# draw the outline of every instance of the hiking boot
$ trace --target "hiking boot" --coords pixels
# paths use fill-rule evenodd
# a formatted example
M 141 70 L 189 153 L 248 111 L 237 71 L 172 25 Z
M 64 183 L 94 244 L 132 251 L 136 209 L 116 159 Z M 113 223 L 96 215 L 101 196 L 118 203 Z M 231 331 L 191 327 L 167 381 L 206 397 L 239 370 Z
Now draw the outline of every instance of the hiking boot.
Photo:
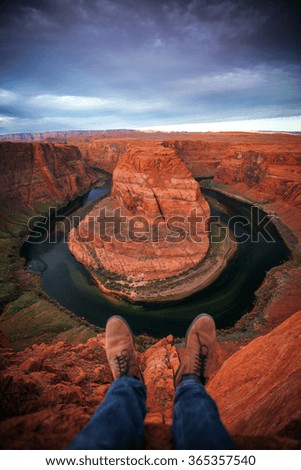
M 131 376 L 143 382 L 143 377 L 137 361 L 137 353 L 134 344 L 134 340 L 132 332 L 126 321 L 121 317 L 116 315 L 109 318 L 106 325 L 106 335 L 105 346 L 107 358 L 111 369 L 114 380 L 124 376 Z
M 190 326 L 186 334 L 186 348 L 185 355 L 181 363 L 175 376 L 175 386 L 179 385 L 183 378 L 190 376 L 195 376 L 199 378 L 204 386 L 207 381 L 214 368 L 215 353 L 216 333 L 215 324 L 213 319 L 210 315 L 204 314 L 200 314 L 195 319 Z

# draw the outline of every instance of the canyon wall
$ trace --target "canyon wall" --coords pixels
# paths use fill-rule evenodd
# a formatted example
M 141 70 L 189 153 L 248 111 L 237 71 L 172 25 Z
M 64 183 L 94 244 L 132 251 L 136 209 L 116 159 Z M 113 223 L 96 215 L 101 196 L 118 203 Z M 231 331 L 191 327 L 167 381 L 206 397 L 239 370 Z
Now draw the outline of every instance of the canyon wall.
M 96 174 L 83 163 L 79 149 L 74 146 L 70 146 L 41 143 L 24 143 L 0 142 L 0 198 L 2 206 L 14 208 L 18 210 L 23 207 L 36 208 L 38 204 L 45 203 L 50 204 L 54 202 L 66 202 L 73 199 L 80 194 L 88 190 L 97 178 Z
M 218 143 L 199 140 L 174 140 L 170 138 L 169 140 L 156 140 L 154 138 L 147 140 L 139 140 L 140 145 L 149 145 L 149 140 L 154 140 L 154 144 L 162 144 L 164 147 L 173 149 L 189 169 L 194 177 L 213 177 L 214 173 L 222 158 L 228 151 L 229 147 L 229 143 Z M 99 139 L 88 144 L 82 143 L 78 144 L 83 156 L 89 165 L 94 166 L 112 173 L 121 157 L 126 151 L 131 140 L 127 139 Z
M 166 134 L 155 133 L 151 134 L 143 133 L 138 137 L 133 133 L 131 138 L 122 138 L 117 132 L 115 136 L 109 136 L 89 142 L 77 142 L 85 160 L 90 165 L 112 173 L 122 155 L 126 152 L 128 144 L 134 141 L 146 145 L 150 141 L 154 141 L 168 148 L 172 148 L 183 161 L 195 178 L 201 177 L 206 178 L 214 176 L 219 165 L 231 156 L 244 155 L 249 152 L 274 155 L 281 158 L 285 168 L 286 162 L 286 154 L 294 153 L 300 156 L 300 136 L 287 134 L 275 133 L 219 133 L 189 134 L 189 138 L 183 133 L 174 133 Z
M 15 299 L 22 294 L 24 290 L 36 290 L 34 278 L 26 277 L 19 251 L 28 228 L 29 219 L 37 214 L 46 214 L 49 207 L 65 205 L 71 200 L 88 191 L 99 175 L 87 167 L 83 161 L 79 149 L 74 146 L 57 145 L 44 143 L 0 142 L 0 290 L 0 310 L 2 310 L 8 302 Z
M 268 334 L 258 338 L 239 350 L 224 362 L 222 366 L 210 383 L 208 387 L 209 392 L 217 402 L 223 420 L 232 435 L 241 437 L 241 446 L 263 448 L 267 444 L 269 439 L 274 440 L 274 447 L 279 448 L 291 447 L 300 448 L 301 410 L 300 406 L 301 386 L 301 370 L 299 356 L 301 328 L 301 310 L 292 316 Z
M 129 143 L 127 150 L 121 158 L 113 174 L 113 184 L 111 196 L 97 204 L 76 229 L 71 231 L 69 239 L 69 248 L 78 260 L 92 269 L 96 276 L 98 270 L 104 269 L 124 277 L 128 282 L 145 281 L 173 276 L 197 266 L 207 252 L 209 244 L 207 224 L 210 213 L 209 206 L 201 192 L 198 184 L 184 164 L 177 156 L 174 150 L 163 146 L 157 142 Z M 197 235 L 202 238 L 199 242 L 192 241 L 188 235 L 188 217 L 195 215 L 203 218 L 197 227 Z M 116 224 L 110 230 L 103 214 L 103 210 Z M 119 227 L 117 220 L 124 216 L 124 229 Z M 172 230 L 176 224 L 181 227 L 182 235 Z M 91 221 L 102 220 L 98 228 Z M 175 220 L 179 216 L 182 220 Z
M 106 171 L 112 174 L 121 156 L 125 153 L 131 141 L 128 139 L 98 139 L 100 140 L 95 140 L 87 144 L 85 143 L 79 143 L 78 145 L 82 154 L 84 159 L 89 166 L 101 169 Z
M 252 311 L 238 322 L 237 328 L 241 328 L 249 319 L 252 323 L 255 318 L 262 318 L 260 329 L 266 330 L 279 324 L 301 307 L 301 164 L 301 137 L 297 135 L 289 136 L 279 134 L 269 145 L 265 142 L 260 142 L 259 135 L 254 133 L 254 138 L 259 140 L 260 146 L 255 141 L 253 147 L 247 147 L 242 143 L 225 156 L 215 174 L 213 186 L 228 195 L 258 205 L 273 218 L 274 223 L 291 251 L 291 259 L 286 263 L 276 267 L 267 273 L 264 283 L 256 293 L 256 302 Z
M 232 147 L 225 149 L 221 166 L 217 171 L 217 179 L 220 189 L 240 197 L 246 194 L 258 201 L 270 201 L 263 204 L 264 209 L 277 213 L 281 232 L 293 251 L 293 259 L 269 273 L 258 293 L 256 304 L 253 311 L 243 317 L 231 331 L 219 332 L 218 355 L 220 368 L 209 383 L 208 391 L 216 400 L 225 423 L 234 438 L 238 448 L 247 449 L 269 448 L 300 449 L 300 385 L 301 381 L 299 355 L 301 327 L 300 313 L 292 314 L 300 309 L 301 279 L 300 259 L 301 217 L 298 178 L 300 183 L 300 136 L 250 134 L 247 139 L 236 134 L 226 136 L 222 134 L 211 137 L 220 141 L 232 140 Z M 2 394 L 1 406 L 0 443 L 1 448 L 46 449 L 65 448 L 73 437 L 84 425 L 102 400 L 112 380 L 104 349 L 104 334 L 98 334 L 78 318 L 73 318 L 41 292 L 35 277 L 24 271 L 18 261 L 10 277 L 5 269 L 5 259 L 10 265 L 18 256 L 19 245 L 14 240 L 10 249 L 6 232 L 1 247 L 1 285 L 7 286 L 14 280 L 12 288 L 14 299 L 7 302 L 1 319 L 0 350 L 0 387 Z M 6 204 L 6 212 L 20 223 L 20 215 L 16 216 L 17 210 L 25 211 L 28 205 L 51 204 L 54 199 L 67 200 L 77 187 L 78 192 L 86 191 L 96 176 L 83 164 L 77 148 L 51 145 L 0 143 L 1 205 Z M 146 419 L 146 448 L 172 448 L 171 427 L 174 392 L 173 377 L 183 351 L 175 348 L 172 337 L 165 338 L 147 349 L 152 339 L 138 337 L 140 358 L 148 391 L 148 413 Z M 168 204 L 174 202 L 168 191 L 159 193 L 157 207 L 154 198 L 142 198 L 142 193 L 137 185 L 145 173 L 139 166 L 132 172 L 123 161 L 123 170 L 116 180 L 116 207 L 126 205 L 129 214 L 132 207 L 147 214 L 146 208 L 156 212 L 161 220 L 168 212 Z M 181 190 L 184 195 L 194 194 L 194 205 L 198 198 L 194 186 L 187 183 Z M 194 172 L 203 171 L 198 165 L 199 159 L 195 150 Z M 165 149 L 168 155 L 174 148 L 168 144 Z M 167 267 L 171 260 L 172 251 L 166 259 Z M 129 196 L 126 187 L 136 197 Z M 258 339 L 249 338 L 255 333 Z M 269 333 L 263 336 L 264 328 Z M 277 153 L 278 162 L 273 161 Z M 180 153 L 182 145 L 177 144 Z
M 199 140 L 166 140 L 163 145 L 174 149 L 179 157 L 180 157 L 189 169 L 195 178 L 203 177 L 204 178 L 213 177 L 217 168 L 224 156 L 229 150 L 230 146 L 228 142 L 219 142 Z
M 215 173 L 215 181 L 228 185 L 244 195 L 260 202 L 271 202 L 277 199 L 280 199 L 292 205 L 299 205 L 301 202 L 301 148 L 299 152 L 272 151 L 274 152 L 248 150 L 246 151 L 237 151 L 225 157 L 221 162 Z
M 238 132 L 218 133 L 152 132 L 146 132 L 134 130 L 101 130 L 97 131 L 76 131 L 14 134 L 0 135 L 1 140 L 22 141 L 41 141 L 53 143 L 60 143 L 77 145 L 80 149 L 84 159 L 90 166 L 108 171 L 112 173 L 121 157 L 125 152 L 129 143 L 135 141 L 140 143 L 150 141 L 162 142 L 164 146 L 173 148 L 192 173 L 193 177 L 213 177 L 218 166 L 225 159 L 234 158 L 238 155 L 245 155 L 249 152 L 264 154 L 277 154 L 277 158 L 283 156 L 285 162 L 285 153 L 295 152 L 300 157 L 300 136 L 296 134 L 282 133 L 248 133 Z

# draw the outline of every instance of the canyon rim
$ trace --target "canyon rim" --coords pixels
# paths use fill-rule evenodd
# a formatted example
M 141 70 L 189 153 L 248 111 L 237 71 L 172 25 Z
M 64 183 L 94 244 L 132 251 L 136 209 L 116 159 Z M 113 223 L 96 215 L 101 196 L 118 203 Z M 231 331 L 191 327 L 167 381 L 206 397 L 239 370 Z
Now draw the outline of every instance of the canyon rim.
M 65 448 L 103 399 L 111 379 L 104 349 L 104 334 L 101 329 L 67 311 L 42 291 L 39 274 L 30 273 L 19 256 L 19 250 L 28 233 L 27 221 L 35 214 L 45 215 L 49 206 L 63 207 L 71 200 L 110 180 L 108 169 L 113 173 L 111 196 L 89 203 L 79 225 L 71 230 L 69 241 L 76 256 L 89 265 L 95 258 L 95 250 L 104 253 L 108 246 L 79 246 L 79 241 L 73 241 L 72 232 L 78 230 L 84 235 L 89 214 L 107 203 L 124 208 L 126 214 L 143 216 L 150 222 L 155 215 L 164 223 L 166 215 L 196 207 L 208 216 L 209 207 L 195 178 L 203 180 L 203 185 L 237 200 L 258 205 L 266 212 L 277 216 L 273 220 L 290 253 L 288 260 L 269 271 L 257 292 L 254 305 L 232 328 L 218 331 L 218 368 L 208 387 L 219 406 L 225 423 L 240 448 L 299 448 L 299 430 L 300 365 L 296 353 L 299 344 L 300 302 L 300 136 L 284 134 L 231 134 L 151 135 L 143 133 L 130 137 L 116 133 L 100 139 L 79 134 L 63 134 L 67 144 L 62 144 L 60 135 L 49 136 L 52 142 L 20 142 L 4 141 L 0 144 L 1 166 L 1 244 L 2 270 L 1 361 L 2 419 L 0 427 L 2 448 Z M 141 333 L 137 338 L 142 366 L 149 393 L 146 423 L 146 448 L 171 448 L 172 401 L 174 392 L 173 377 L 183 353 L 183 341 L 170 335 L 160 340 Z M 172 270 L 163 273 L 180 276 L 191 268 L 192 257 L 181 257 L 176 249 L 167 254 L 161 271 L 153 268 L 154 259 L 165 253 L 159 242 L 158 251 L 146 251 L 141 261 L 138 250 L 126 248 L 124 262 L 117 264 L 120 254 L 114 246 L 110 252 L 112 265 L 121 279 L 128 265 L 128 275 L 140 276 L 142 268 L 137 262 L 146 262 L 149 283 L 159 281 L 165 266 Z M 194 251 L 195 263 L 201 265 L 210 254 L 209 238 L 205 250 Z M 280 403 L 281 421 L 273 424 L 274 403 Z M 270 370 L 261 374 L 261 357 Z M 275 345 L 281 343 L 283 347 L 275 359 Z M 174 296 L 179 287 L 177 283 L 173 287 Z M 236 382 L 231 371 L 237 369 Z M 201 224 L 202 235 L 207 233 Z M 230 403 L 237 403 L 234 410 Z

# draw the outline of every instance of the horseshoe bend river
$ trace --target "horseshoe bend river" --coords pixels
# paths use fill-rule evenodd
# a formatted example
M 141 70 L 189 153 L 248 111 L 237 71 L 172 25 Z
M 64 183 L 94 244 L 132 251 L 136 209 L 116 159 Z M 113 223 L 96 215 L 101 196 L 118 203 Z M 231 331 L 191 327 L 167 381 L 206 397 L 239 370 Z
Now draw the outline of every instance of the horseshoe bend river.
M 98 289 L 86 268 L 78 262 L 70 253 L 62 232 L 57 232 L 57 243 L 50 243 L 48 239 L 38 244 L 31 243 L 31 236 L 23 245 L 19 254 L 26 259 L 26 269 L 32 272 L 40 272 L 42 289 L 64 307 L 93 324 L 104 327 L 107 319 L 114 314 L 122 315 L 129 323 L 135 334 L 146 333 L 155 337 L 161 337 L 170 333 L 176 336 L 184 336 L 191 321 L 197 314 L 205 312 L 213 316 L 219 329 L 231 327 L 242 315 L 251 310 L 255 300 L 255 293 L 263 281 L 267 271 L 289 259 L 290 253 L 272 222 L 266 224 L 253 224 L 245 225 L 238 223 L 235 227 L 235 234 L 241 241 L 243 236 L 248 239 L 243 243 L 239 243 L 235 254 L 219 277 L 207 288 L 185 299 L 175 302 L 132 304 L 109 297 Z M 212 190 L 201 189 L 210 204 L 212 216 L 219 216 L 223 224 L 227 224 L 233 229 L 233 216 L 238 216 L 238 221 L 250 220 L 252 211 L 251 205 L 236 200 Z M 78 198 L 59 211 L 60 215 L 70 216 L 75 211 L 108 194 L 110 185 L 92 189 L 84 196 Z M 264 218 L 265 214 L 258 209 L 259 217 Z M 270 237 L 265 236 L 267 230 Z M 267 240 L 273 238 L 273 242 Z M 52 221 L 50 216 L 50 226 Z

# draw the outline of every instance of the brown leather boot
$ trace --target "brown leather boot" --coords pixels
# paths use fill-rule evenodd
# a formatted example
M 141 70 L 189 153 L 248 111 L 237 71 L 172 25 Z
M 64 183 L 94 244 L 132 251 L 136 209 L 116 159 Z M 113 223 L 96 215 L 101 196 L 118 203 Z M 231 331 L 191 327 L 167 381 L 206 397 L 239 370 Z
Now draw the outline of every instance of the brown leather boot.
M 143 377 L 137 361 L 137 353 L 134 344 L 133 334 L 127 322 L 121 317 L 116 315 L 109 318 L 106 325 L 106 341 L 105 346 L 107 358 L 111 369 L 114 380 L 124 376 L 132 376 L 143 382 Z
M 194 320 L 188 330 L 186 336 L 186 349 L 184 358 L 175 376 L 175 386 L 179 385 L 179 384 L 185 376 L 197 376 L 201 381 L 205 385 L 214 368 L 215 356 L 216 332 L 214 320 L 209 314 L 200 314 Z

